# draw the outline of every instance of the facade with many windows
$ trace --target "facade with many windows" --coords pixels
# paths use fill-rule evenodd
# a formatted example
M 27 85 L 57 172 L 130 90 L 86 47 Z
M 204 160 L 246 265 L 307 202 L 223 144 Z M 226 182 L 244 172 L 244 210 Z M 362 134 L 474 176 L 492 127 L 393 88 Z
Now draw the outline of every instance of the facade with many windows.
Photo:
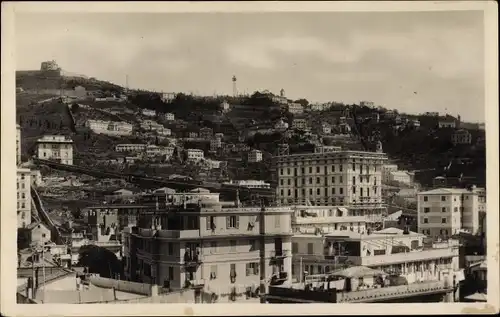
M 291 280 L 291 209 L 282 207 L 268 208 L 240 208 L 237 202 L 234 206 L 226 207 L 217 199 L 200 199 L 196 202 L 174 204 L 156 212 L 145 212 L 139 216 L 136 227 L 124 229 L 124 249 L 126 278 L 130 280 L 154 283 L 172 289 L 179 289 L 193 286 L 218 296 L 221 301 L 235 300 L 236 296 L 247 292 L 254 293 L 259 292 L 261 280 L 269 283 L 280 280 Z
M 24 228 L 28 226 L 31 222 L 31 171 L 26 168 L 18 168 L 17 171 L 17 224 L 18 228 Z
M 385 209 L 382 204 L 382 193 L 381 189 L 382 179 L 382 166 L 387 158 L 384 153 L 349 151 L 338 151 L 334 152 L 297 154 L 274 157 L 275 170 L 278 178 L 277 195 L 278 201 L 282 204 L 294 204 L 303 205 L 312 204 L 318 206 L 348 206 L 354 216 L 370 216 L 374 221 L 382 216 L 381 214 Z
M 37 158 L 45 160 L 54 160 L 59 162 L 63 164 L 73 165 L 73 141 L 68 137 L 61 135 L 46 135 L 41 138 L 37 140 Z
M 418 230 L 422 233 L 435 238 L 439 237 L 444 238 L 457 234 L 460 230 L 465 230 L 473 234 L 477 234 L 485 232 L 484 225 L 484 218 L 486 215 L 486 194 L 484 189 L 478 188 L 465 189 L 459 188 L 439 188 L 432 190 L 418 193 Z

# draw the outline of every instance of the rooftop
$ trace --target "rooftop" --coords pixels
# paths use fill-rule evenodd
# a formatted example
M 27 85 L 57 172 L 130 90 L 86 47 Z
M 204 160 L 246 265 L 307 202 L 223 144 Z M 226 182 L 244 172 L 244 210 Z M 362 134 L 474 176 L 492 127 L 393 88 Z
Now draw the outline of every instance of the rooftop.
M 476 188 L 472 191 L 464 188 L 437 188 L 432 190 L 421 192 L 419 192 L 418 195 L 437 195 L 444 194 L 442 195 L 451 194 L 465 194 L 467 193 L 472 194 L 477 191 L 480 190 L 485 190 L 481 188 Z

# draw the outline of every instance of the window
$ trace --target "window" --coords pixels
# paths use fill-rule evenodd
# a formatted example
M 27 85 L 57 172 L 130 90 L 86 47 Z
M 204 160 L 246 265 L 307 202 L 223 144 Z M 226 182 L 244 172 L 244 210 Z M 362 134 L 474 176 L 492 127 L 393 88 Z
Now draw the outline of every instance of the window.
M 426 203 L 428 200 L 428 196 L 423 196 L 423 199 Z
M 44 232 L 42 235 L 42 238 L 45 238 L 46 236 L 46 234 Z
M 168 279 L 170 280 L 174 280 L 174 267 L 170 266 L 169 268 L 168 266 Z
M 290 175 L 290 168 L 287 168 L 287 175 Z
M 297 254 L 298 252 L 298 243 L 296 242 L 292 242 L 292 252 L 293 254 Z
M 287 182 L 288 186 L 292 185 L 291 184 L 291 179 L 288 179 Z
M 343 188 L 339 188 L 340 195 L 343 195 Z
M 352 170 L 355 171 L 356 171 L 356 166 L 354 162 L 352 165 Z
M 424 207 L 424 213 L 429 213 L 430 212 L 430 208 L 428 207 Z
M 356 183 L 356 177 L 354 176 L 353 175 L 352 180 L 353 185 L 357 184 Z
M 342 172 L 343 170 L 343 165 L 339 165 L 339 171 Z
M 309 173 L 312 173 L 312 167 L 309 167 Z
M 446 196 L 441 196 L 441 201 L 446 201 Z
M 309 180 L 309 184 L 312 184 L 312 178 L 310 176 Z
M 227 218 L 226 216 L 227 224 L 227 228 L 239 228 L 239 216 L 228 216 Z
M 251 263 L 247 263 L 246 266 L 246 274 L 247 276 L 254 275 L 258 275 L 259 273 L 259 264 L 258 262 L 255 262 Z
M 443 218 L 441 219 L 443 224 L 446 224 L 447 223 L 446 219 L 447 220 L 446 218 Z
M 311 187 L 309 190 L 309 195 L 313 196 L 311 195 L 313 195 L 313 190 Z
M 302 167 L 301 170 L 301 174 L 305 174 L 305 168 Z
M 213 254 L 217 253 L 217 242 L 215 241 L 211 241 L 210 244 L 210 252 Z
M 25 208 L 25 204 L 23 201 L 21 204 L 21 208 Z
M 283 196 L 284 196 L 284 191 L 282 188 L 280 191 L 280 195 Z
M 210 268 L 210 279 L 212 280 L 217 278 L 217 265 L 211 265 Z
M 252 251 L 256 250 L 256 240 L 254 239 L 250 239 L 249 242 L 250 247 L 250 251 Z
M 442 207 L 442 212 L 446 212 L 446 207 Z
M 428 218 L 424 218 L 424 223 L 427 224 L 428 222 Z
M 339 176 L 339 182 L 342 183 L 343 183 L 343 177 L 341 176 Z
M 360 196 L 363 196 L 363 188 L 360 188 Z
M 236 274 L 236 265 L 237 264 L 233 263 L 231 264 L 230 265 L 230 276 L 235 276 Z
M 353 194 L 356 194 L 356 187 L 354 186 L 353 185 L 352 190 Z
M 230 240 L 230 252 L 236 252 L 236 248 L 237 244 L 236 240 Z
M 291 196 L 291 191 L 289 188 L 287 192 L 288 196 Z
M 317 195 L 320 195 L 320 188 L 317 188 Z
M 206 229 L 209 230 L 214 230 L 215 228 L 215 217 L 213 216 L 210 216 L 206 217 Z
M 308 246 L 308 254 L 312 254 L 310 255 L 314 254 L 314 247 L 313 243 L 308 243 L 307 248 Z
M 320 168 L 318 165 L 316 168 L 316 173 L 320 173 Z
M 458 207 L 454 207 L 454 212 L 458 212 Z
M 335 187 L 332 187 L 332 195 L 335 195 Z
M 332 184 L 335 183 L 335 177 L 332 177 Z
M 284 185 L 284 180 L 282 179 L 280 179 L 280 185 L 284 186 L 282 185 Z
M 335 172 L 335 165 L 332 165 L 332 172 Z

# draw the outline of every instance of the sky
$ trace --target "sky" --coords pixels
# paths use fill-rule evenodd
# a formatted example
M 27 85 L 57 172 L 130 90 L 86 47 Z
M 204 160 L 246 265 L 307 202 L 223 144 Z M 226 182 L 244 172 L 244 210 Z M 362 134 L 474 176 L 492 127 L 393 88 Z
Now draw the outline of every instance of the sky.
M 332 101 L 354 103 L 366 100 L 385 107 L 409 113 L 436 111 L 461 116 L 464 121 L 484 122 L 484 31 L 482 11 L 442 11 L 438 12 L 316 12 L 234 13 L 20 13 L 16 15 L 16 70 L 39 69 L 41 62 L 54 59 L 64 71 L 74 72 L 124 85 L 128 74 L 129 87 L 168 92 L 181 92 L 205 95 L 232 94 L 232 76 L 236 75 L 238 91 L 249 94 L 266 89 L 277 94 L 283 88 L 290 99 L 307 98 L 311 103 Z

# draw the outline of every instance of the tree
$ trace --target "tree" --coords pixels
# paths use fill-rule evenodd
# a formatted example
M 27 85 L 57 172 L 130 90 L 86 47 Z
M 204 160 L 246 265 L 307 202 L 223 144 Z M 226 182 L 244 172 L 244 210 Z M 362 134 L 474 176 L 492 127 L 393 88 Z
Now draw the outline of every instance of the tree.
M 102 277 L 111 278 L 115 278 L 119 274 L 123 277 L 123 267 L 121 263 L 113 252 L 105 248 L 93 245 L 83 245 L 79 250 L 79 265 L 83 266 L 88 268 L 88 273 L 98 273 Z
M 309 105 L 309 101 L 303 98 L 299 99 L 294 102 L 297 103 L 301 104 L 304 108 L 308 106 Z

